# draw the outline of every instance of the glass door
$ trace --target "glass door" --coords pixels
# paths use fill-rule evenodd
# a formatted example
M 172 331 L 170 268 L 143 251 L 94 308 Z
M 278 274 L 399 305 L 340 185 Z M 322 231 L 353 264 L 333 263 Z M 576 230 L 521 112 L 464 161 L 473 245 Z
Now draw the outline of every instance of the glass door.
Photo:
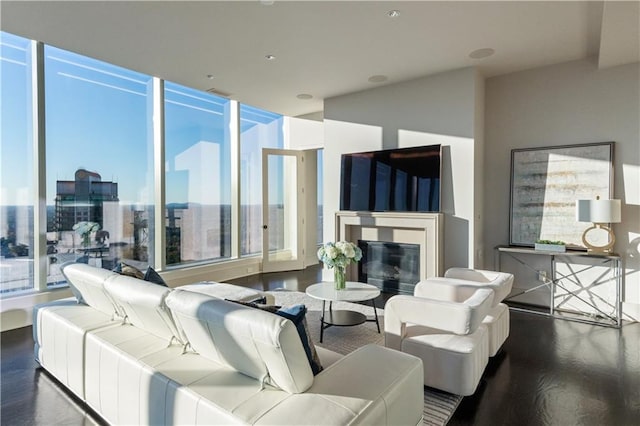
M 304 214 L 303 209 L 303 194 L 302 177 L 304 156 L 302 151 L 271 149 L 264 148 L 262 152 L 263 194 L 262 206 L 263 212 L 263 244 L 262 248 L 263 266 L 263 272 L 269 272 L 302 269 L 304 264 L 303 253 L 302 227 Z

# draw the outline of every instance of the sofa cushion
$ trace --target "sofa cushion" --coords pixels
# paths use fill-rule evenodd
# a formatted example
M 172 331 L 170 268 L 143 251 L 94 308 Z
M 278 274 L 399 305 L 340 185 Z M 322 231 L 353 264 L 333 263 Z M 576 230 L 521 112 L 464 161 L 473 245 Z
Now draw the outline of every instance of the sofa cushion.
M 306 319 L 307 310 L 305 305 L 301 304 L 285 307 L 273 305 L 266 305 L 261 303 L 237 301 L 238 300 L 226 300 L 231 302 L 273 313 L 288 319 L 293 322 L 296 327 L 305 351 L 310 366 L 314 375 L 317 375 L 323 368 L 315 346 L 311 338 Z
M 165 301 L 170 309 L 177 324 L 193 349 L 204 357 L 231 367 L 240 372 L 291 393 L 304 392 L 313 383 L 313 374 L 296 328 L 292 322 L 282 317 L 226 301 L 213 298 L 203 294 L 187 291 L 172 291 Z
M 166 399 L 168 377 L 158 372 L 157 366 L 182 357 L 183 349 L 181 345 L 168 345 L 166 340 L 134 326 L 121 324 L 109 329 L 102 329 L 89 333 L 86 338 L 85 363 L 85 383 L 86 395 L 85 402 L 109 424 L 127 425 L 146 424 L 157 425 L 174 423 L 165 417 L 165 405 L 173 402 Z M 190 368 L 196 367 L 192 361 L 185 367 Z
M 167 287 L 158 285 L 128 276 L 121 275 L 105 282 L 105 288 L 111 296 L 129 323 L 154 335 L 167 340 L 177 339 L 182 342 L 170 312 L 165 303 L 166 296 L 173 290 Z
M 104 282 L 117 276 L 114 272 L 104 269 L 98 268 L 81 263 L 69 263 L 63 265 L 61 270 L 78 302 L 88 305 L 109 316 L 119 316 L 116 306 L 108 293 L 104 290 Z
M 85 304 L 79 304 L 73 297 L 35 306 L 33 312 L 33 327 L 34 349 L 36 361 L 50 372 L 62 383 L 83 399 L 85 395 L 84 380 L 84 372 L 85 360 L 84 355 L 86 334 L 94 330 L 117 326 L 120 322 L 112 320 L 112 316 L 101 312 Z

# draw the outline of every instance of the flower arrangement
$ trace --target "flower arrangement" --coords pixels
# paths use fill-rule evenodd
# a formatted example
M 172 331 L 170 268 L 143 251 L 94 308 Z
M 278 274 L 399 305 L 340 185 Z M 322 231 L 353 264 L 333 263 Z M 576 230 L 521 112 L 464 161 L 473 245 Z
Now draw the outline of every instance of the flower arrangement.
M 362 259 L 362 253 L 361 249 L 351 242 L 343 241 L 339 241 L 335 243 L 329 241 L 319 248 L 317 254 L 320 261 L 329 268 L 340 267 L 344 268 L 351 263 L 355 263 Z
M 535 242 L 534 247 L 535 250 L 545 251 L 558 252 L 566 252 L 566 247 L 565 242 L 561 241 L 545 240 L 540 239 Z
M 565 245 L 565 242 L 559 240 L 555 241 L 551 240 L 542 240 L 540 239 L 535 242 L 539 244 L 556 245 Z
M 90 236 L 94 233 L 100 230 L 100 224 L 95 222 L 81 221 L 73 225 L 72 229 L 81 236 L 82 240 L 82 246 L 86 248 L 90 246 Z
M 350 242 L 344 241 L 328 242 L 321 246 L 317 253 L 318 259 L 327 267 L 334 270 L 334 280 L 336 289 L 340 290 L 346 288 L 345 273 L 345 269 L 347 265 L 360 261 L 362 257 L 362 251 L 358 246 Z

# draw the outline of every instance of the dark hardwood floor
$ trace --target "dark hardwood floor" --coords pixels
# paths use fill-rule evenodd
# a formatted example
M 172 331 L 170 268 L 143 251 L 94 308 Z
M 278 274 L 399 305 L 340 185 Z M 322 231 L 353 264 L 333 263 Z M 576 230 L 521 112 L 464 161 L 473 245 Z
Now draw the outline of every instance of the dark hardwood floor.
M 510 336 L 498 356 L 491 359 L 476 394 L 464 398 L 448 425 L 584 425 L 613 426 L 640 425 L 640 323 L 626 324 L 620 330 L 612 328 L 554 319 L 539 315 L 513 311 L 511 315 L 511 329 Z M 76 425 L 100 423 L 99 419 L 86 407 L 64 389 L 34 362 L 31 327 L 27 327 L 1 333 L 0 421 L 2 425 Z M 263 290 L 273 290 L 279 288 L 302 291 L 309 285 L 320 280 L 319 268 L 309 268 L 305 271 L 254 275 L 229 282 Z M 390 295 L 383 294 L 375 304 L 381 307 Z

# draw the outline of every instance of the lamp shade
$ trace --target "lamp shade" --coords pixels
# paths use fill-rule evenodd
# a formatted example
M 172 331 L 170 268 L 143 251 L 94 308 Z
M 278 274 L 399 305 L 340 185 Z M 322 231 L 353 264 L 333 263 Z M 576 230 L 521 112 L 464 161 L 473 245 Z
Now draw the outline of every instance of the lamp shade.
M 592 199 L 588 200 L 576 200 L 576 219 L 580 222 L 605 223 L 617 223 L 621 222 L 621 201 L 616 199 Z

